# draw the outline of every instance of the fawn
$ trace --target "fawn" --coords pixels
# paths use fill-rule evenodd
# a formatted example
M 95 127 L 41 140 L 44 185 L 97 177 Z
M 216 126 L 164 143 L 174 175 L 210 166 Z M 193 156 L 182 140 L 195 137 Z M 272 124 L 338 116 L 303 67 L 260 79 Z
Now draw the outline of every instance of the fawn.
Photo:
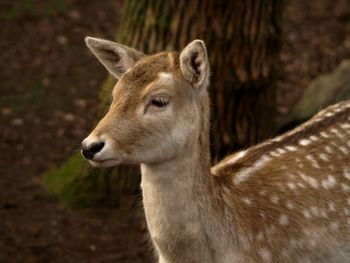
M 108 112 L 82 144 L 82 154 L 95 167 L 108 167 L 124 163 L 141 163 L 143 203 L 150 236 L 161 263 L 220 262 L 350 262 L 350 102 L 342 102 L 326 109 L 301 126 L 283 135 L 229 156 L 211 168 L 209 142 L 209 98 L 207 90 L 209 83 L 209 66 L 205 43 L 200 40 L 193 41 L 180 52 L 164 52 L 153 55 L 147 55 L 128 47 L 110 41 L 87 37 L 86 44 L 93 53 L 113 76 L 119 80 L 113 90 L 113 101 Z

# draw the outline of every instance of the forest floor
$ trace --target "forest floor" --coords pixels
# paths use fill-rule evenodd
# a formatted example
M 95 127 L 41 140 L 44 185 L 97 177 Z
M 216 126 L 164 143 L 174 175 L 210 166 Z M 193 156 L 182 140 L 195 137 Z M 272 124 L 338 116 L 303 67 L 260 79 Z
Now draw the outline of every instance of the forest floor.
M 0 117 L 0 263 L 17 262 L 134 262 L 151 262 L 149 245 L 144 239 L 145 234 L 135 221 L 135 197 L 126 196 L 120 208 L 98 208 L 70 209 L 62 206 L 47 195 L 41 184 L 41 176 L 44 172 L 57 166 L 79 149 L 81 141 L 92 127 L 98 112 L 98 97 L 100 84 L 106 76 L 105 70 L 89 53 L 83 42 L 84 36 L 89 35 L 114 39 L 122 1 L 115 0 L 93 1 L 73 0 L 27 0 L 19 2 L 9 0 L 0 2 L 0 64 Z M 278 102 L 280 115 L 286 114 L 302 93 L 303 89 L 314 77 L 332 70 L 344 59 L 350 58 L 350 7 L 347 0 L 286 0 L 283 24 L 283 43 L 278 84 Z

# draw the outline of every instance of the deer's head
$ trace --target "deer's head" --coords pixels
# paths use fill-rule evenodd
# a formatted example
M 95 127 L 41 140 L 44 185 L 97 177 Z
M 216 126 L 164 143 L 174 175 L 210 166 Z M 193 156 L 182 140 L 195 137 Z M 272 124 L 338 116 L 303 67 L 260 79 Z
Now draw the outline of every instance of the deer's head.
M 187 45 L 181 53 L 171 52 L 165 52 L 149 56 L 126 46 L 105 40 L 87 37 L 86 44 L 92 52 L 106 68 L 118 81 L 112 92 L 113 100 L 108 112 L 100 121 L 91 133 L 82 143 L 82 155 L 88 159 L 93 166 L 106 167 L 124 163 L 156 163 L 172 158 L 183 151 L 188 147 L 198 134 L 200 118 L 203 97 L 207 97 L 207 90 L 209 75 L 209 65 L 204 41 L 196 40 Z

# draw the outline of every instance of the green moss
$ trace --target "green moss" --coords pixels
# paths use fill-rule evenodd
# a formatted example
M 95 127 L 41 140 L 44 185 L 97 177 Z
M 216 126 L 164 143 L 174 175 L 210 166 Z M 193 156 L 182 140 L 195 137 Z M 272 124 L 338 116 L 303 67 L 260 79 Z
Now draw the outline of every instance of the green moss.
M 107 169 L 99 169 L 93 168 L 81 157 L 80 153 L 76 153 L 59 167 L 48 172 L 43 177 L 43 184 L 49 194 L 65 205 L 72 207 L 89 207 L 99 205 L 109 206 L 114 206 L 118 205 L 121 193 L 134 193 L 139 184 L 139 171 L 135 167 L 123 166 Z M 100 107 L 101 115 L 108 109 L 112 98 L 111 93 L 116 81 L 113 77 L 109 77 L 103 82 L 99 99 L 101 103 Z
M 82 158 L 79 153 L 75 153 L 71 158 L 58 168 L 48 172 L 43 177 L 43 184 L 51 196 L 55 197 L 62 203 L 68 206 L 75 207 L 83 207 L 95 205 L 105 201 L 106 197 L 106 177 L 109 170 L 102 171 L 90 167 Z

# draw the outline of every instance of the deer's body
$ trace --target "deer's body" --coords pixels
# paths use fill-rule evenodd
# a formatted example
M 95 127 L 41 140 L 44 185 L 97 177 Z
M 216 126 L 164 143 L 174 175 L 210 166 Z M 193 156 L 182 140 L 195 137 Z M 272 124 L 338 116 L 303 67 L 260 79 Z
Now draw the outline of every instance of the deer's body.
M 230 156 L 212 168 L 210 174 L 207 168 L 196 167 L 198 159 L 187 156 L 173 163 L 164 163 L 154 168 L 142 165 L 142 184 L 145 210 L 152 239 L 158 250 L 174 256 L 163 262 L 350 262 L 350 102 L 344 102 L 336 105 L 322 112 L 301 127 L 287 134 Z M 173 244 L 178 244 L 177 251 L 170 253 L 165 249 Z
M 121 163 L 141 163 L 143 202 L 150 235 L 161 263 L 190 262 L 215 262 L 220 263 L 245 262 L 350 262 L 350 102 L 340 103 L 325 110 L 303 125 L 286 134 L 228 157 L 210 169 L 209 136 L 209 100 L 207 92 L 209 69 L 205 47 L 201 41 L 194 41 L 179 54 L 170 52 L 147 57 L 140 53 L 123 46 L 108 41 L 89 38 L 87 44 L 110 72 L 120 80 L 113 91 L 114 99 L 109 111 L 89 137 L 83 141 L 83 154 L 94 166 L 109 166 Z
M 286 134 L 236 154 L 227 158 L 211 169 L 216 183 L 223 195 L 222 200 L 231 217 L 232 225 L 236 232 L 240 249 L 246 257 L 242 262 L 350 262 L 350 125 L 350 102 L 343 102 L 326 109 L 305 124 Z

